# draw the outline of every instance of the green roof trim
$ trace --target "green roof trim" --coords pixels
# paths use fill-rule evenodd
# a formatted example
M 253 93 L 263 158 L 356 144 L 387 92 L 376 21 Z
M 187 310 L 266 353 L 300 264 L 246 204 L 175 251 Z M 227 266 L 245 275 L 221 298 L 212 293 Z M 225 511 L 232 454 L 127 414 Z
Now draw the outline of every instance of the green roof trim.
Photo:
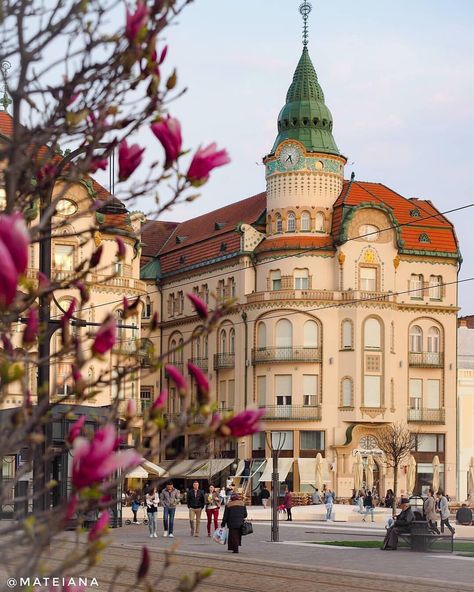
M 302 143 L 308 152 L 317 152 L 340 155 L 339 150 L 332 135 L 333 123 L 332 115 L 324 100 L 324 94 L 318 80 L 317 76 L 306 46 L 303 51 L 294 74 L 292 83 L 287 91 L 286 102 L 278 117 L 278 135 L 270 154 L 274 154 L 279 144 L 285 140 L 293 139 Z

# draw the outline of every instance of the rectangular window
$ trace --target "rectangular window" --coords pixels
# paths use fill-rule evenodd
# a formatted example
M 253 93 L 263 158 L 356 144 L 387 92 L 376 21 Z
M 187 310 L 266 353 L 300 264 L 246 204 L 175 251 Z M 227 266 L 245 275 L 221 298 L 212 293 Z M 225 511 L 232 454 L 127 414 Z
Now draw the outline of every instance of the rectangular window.
M 151 406 L 152 394 L 152 388 L 148 387 L 142 387 L 140 391 L 140 404 L 141 412 L 144 413 L 146 409 L 147 409 Z
M 353 346 L 353 335 L 352 337 L 353 330 L 353 326 L 351 321 L 345 320 L 347 321 L 343 321 L 342 328 L 342 345 L 343 349 L 351 349 Z
M 416 299 L 423 298 L 423 275 L 419 274 L 412 274 L 410 280 L 409 291 L 410 289 L 410 297 Z
M 360 267 L 360 276 L 359 289 L 365 291 L 376 291 L 377 287 L 377 272 L 376 268 L 370 267 Z
M 114 263 L 114 274 L 120 277 L 122 277 L 124 274 L 124 267 L 122 262 L 117 261 L 115 262 Z
M 426 407 L 430 409 L 440 409 L 440 380 L 428 379 L 427 383 L 427 398 Z
M 303 405 L 308 406 L 317 406 L 318 382 L 318 375 L 303 375 Z
M 364 375 L 364 406 L 377 408 L 381 406 L 381 376 L 376 376 Z
M 263 432 L 258 432 L 260 433 L 253 434 L 252 437 L 252 450 L 265 450 L 265 433 Z
M 309 289 L 309 277 L 307 269 L 295 269 L 294 272 L 294 289 Z
M 417 443 L 417 450 L 420 452 L 438 452 L 438 439 L 436 434 L 424 434 L 418 436 Z
M 54 244 L 54 267 L 56 270 L 67 271 L 72 271 L 74 268 L 74 245 L 68 245 Z
M 71 366 L 68 364 L 58 364 L 57 369 L 57 373 L 56 394 L 60 396 L 71 396 L 73 392 L 72 382 L 71 375 Z
M 282 288 L 281 272 L 279 270 L 270 272 L 270 284 L 271 290 L 281 290 Z
M 277 395 L 276 398 L 276 404 L 279 406 L 290 406 L 292 403 L 292 396 L 290 395 Z
M 235 405 L 235 380 L 229 380 L 228 383 L 228 399 L 229 409 L 233 409 Z
M 273 449 L 286 450 L 293 450 L 293 431 L 278 431 L 271 433 L 271 437 L 272 445 Z
M 258 406 L 263 408 L 266 404 L 266 376 L 258 376 L 257 379 L 257 398 Z
M 219 382 L 219 398 L 220 406 L 221 408 L 225 408 L 227 403 L 226 380 L 222 380 L 220 381 Z
M 442 300 L 442 276 L 437 276 L 431 275 L 429 282 L 429 295 L 430 299 L 438 300 Z
M 422 406 L 422 379 L 410 379 L 409 384 L 409 391 L 410 409 L 416 410 L 420 410 Z
M 292 375 L 275 375 L 275 394 L 277 405 L 287 405 L 291 404 L 292 386 Z M 288 400 L 290 402 L 283 402 Z
M 324 431 L 300 431 L 300 450 L 324 450 L 325 444 Z

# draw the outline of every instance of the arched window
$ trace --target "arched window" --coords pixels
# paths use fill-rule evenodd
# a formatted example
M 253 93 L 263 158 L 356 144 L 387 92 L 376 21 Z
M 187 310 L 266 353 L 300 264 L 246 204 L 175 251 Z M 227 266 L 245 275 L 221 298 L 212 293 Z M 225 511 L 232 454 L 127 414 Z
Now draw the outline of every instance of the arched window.
M 121 310 L 116 310 L 115 313 L 117 327 L 116 330 L 117 341 L 120 342 L 125 338 L 125 329 L 120 326 L 123 324 L 123 311 Z
M 341 407 L 352 407 L 354 403 L 353 402 L 353 382 L 351 378 L 346 377 L 342 379 L 341 384 Z
M 364 330 L 364 349 L 381 349 L 381 325 L 379 320 L 375 318 L 369 318 L 365 321 Z
M 196 337 L 194 342 L 195 346 L 196 357 L 197 359 L 201 358 L 201 339 L 198 335 L 198 337 Z
M 342 321 L 342 349 L 353 349 L 353 324 L 351 320 L 346 319 Z
M 177 361 L 181 364 L 183 363 L 184 351 L 183 352 L 184 346 L 184 342 L 183 338 L 180 338 L 178 344 Z
M 257 347 L 260 348 L 266 348 L 267 343 L 266 326 L 264 322 L 260 322 L 258 325 L 257 330 Z
M 307 232 L 311 230 L 311 222 L 310 213 L 306 211 L 303 211 L 301 215 L 301 231 L 303 232 Z
M 176 350 L 177 344 L 175 339 L 172 339 L 170 343 L 170 359 L 172 364 L 176 364 L 177 360 L 177 354 Z
M 303 329 L 303 347 L 308 348 L 316 348 L 318 345 L 318 324 L 314 321 L 310 320 L 310 321 L 305 322 Z
M 276 347 L 283 348 L 292 347 L 292 323 L 286 319 L 282 319 L 277 322 L 276 327 Z
M 142 318 L 150 318 L 151 316 L 151 298 L 148 296 L 146 296 L 145 301 L 142 312 Z
M 202 355 L 204 359 L 207 359 L 208 357 L 208 337 L 207 335 L 202 337 Z
M 416 299 L 423 298 L 423 284 L 424 282 L 422 274 L 411 274 L 409 287 L 410 295 L 411 299 Z
M 437 327 L 433 326 L 429 328 L 428 335 L 428 352 L 437 353 L 440 351 L 440 331 Z
M 296 228 L 296 220 L 294 212 L 289 212 L 287 216 L 287 228 L 288 232 L 295 232 Z
M 231 354 L 235 354 L 235 329 L 232 328 L 230 331 L 229 336 L 229 353 Z
M 226 331 L 224 330 L 222 330 L 220 334 L 220 353 L 227 353 L 227 340 Z
M 420 326 L 414 324 L 410 329 L 409 340 L 410 352 L 418 353 L 422 352 L 423 348 L 423 332 Z
M 321 212 L 317 212 L 315 218 L 315 230 L 318 232 L 324 232 L 325 226 L 325 218 L 323 213 Z
M 275 217 L 275 225 L 276 233 L 280 233 L 283 231 L 283 227 L 281 215 L 279 214 L 278 213 Z

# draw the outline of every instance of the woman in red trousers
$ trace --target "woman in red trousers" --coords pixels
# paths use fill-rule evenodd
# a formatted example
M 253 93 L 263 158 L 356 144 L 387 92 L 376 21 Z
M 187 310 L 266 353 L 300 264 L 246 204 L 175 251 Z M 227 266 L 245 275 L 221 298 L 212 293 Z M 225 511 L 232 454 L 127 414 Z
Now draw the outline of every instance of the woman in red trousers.
M 211 530 L 212 520 L 214 523 L 214 530 L 216 530 L 218 526 L 218 518 L 220 502 L 219 493 L 213 485 L 209 485 L 209 491 L 205 497 L 206 504 L 205 506 L 207 518 L 207 527 L 208 537 L 211 537 Z

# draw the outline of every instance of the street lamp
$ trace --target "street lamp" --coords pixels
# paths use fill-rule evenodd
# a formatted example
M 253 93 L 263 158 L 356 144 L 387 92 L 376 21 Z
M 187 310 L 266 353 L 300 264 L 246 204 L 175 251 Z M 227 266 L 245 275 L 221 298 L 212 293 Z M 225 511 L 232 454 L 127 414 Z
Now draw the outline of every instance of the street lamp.
M 278 442 L 274 443 L 273 433 L 270 432 L 270 436 L 268 440 L 268 433 L 267 436 L 267 442 L 271 450 L 272 460 L 272 504 L 271 527 L 271 542 L 279 542 L 279 532 L 278 509 L 278 500 L 279 484 L 278 461 L 280 453 L 285 443 L 286 435 L 278 431 Z

